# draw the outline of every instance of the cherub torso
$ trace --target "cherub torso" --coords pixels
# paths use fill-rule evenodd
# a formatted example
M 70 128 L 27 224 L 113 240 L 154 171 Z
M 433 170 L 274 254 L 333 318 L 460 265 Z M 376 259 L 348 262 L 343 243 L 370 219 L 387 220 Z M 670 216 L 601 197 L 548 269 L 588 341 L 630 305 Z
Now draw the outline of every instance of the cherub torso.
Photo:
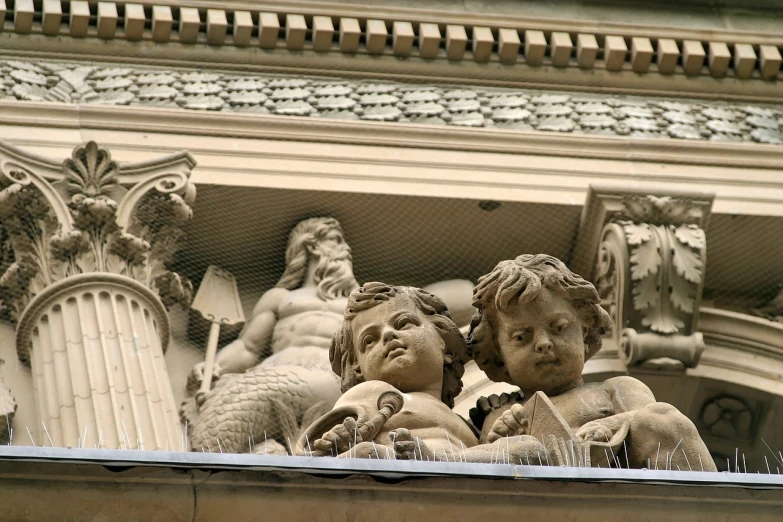
M 315 287 L 297 289 L 290 292 L 280 303 L 277 310 L 278 320 L 274 328 L 271 345 L 274 354 L 288 348 L 313 347 L 328 349 L 333 335 L 341 325 L 344 310 L 348 299 L 343 298 L 324 300 L 317 296 Z
M 450 455 L 452 451 L 459 452 L 462 447 L 468 448 L 478 444 L 478 440 L 466 422 L 441 401 L 425 393 L 402 394 L 404 401 L 402 409 L 388 420 L 374 440 L 376 444 L 392 446 L 390 431 L 400 428 L 405 428 L 437 454 L 446 449 Z M 364 407 L 370 416 L 378 411 L 377 404 L 378 397 L 385 391 L 398 391 L 392 386 L 382 381 L 369 381 L 356 386 L 344 394 L 338 401 L 334 408 L 355 404 Z

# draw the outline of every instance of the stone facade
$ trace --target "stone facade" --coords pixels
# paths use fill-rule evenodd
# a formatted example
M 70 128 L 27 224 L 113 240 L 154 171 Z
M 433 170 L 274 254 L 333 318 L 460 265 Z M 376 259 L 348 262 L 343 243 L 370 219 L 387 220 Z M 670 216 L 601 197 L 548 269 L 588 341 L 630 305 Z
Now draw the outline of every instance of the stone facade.
M 55 515 L 45 509 L 78 490 L 71 478 L 87 474 L 106 502 L 68 503 L 60 518 L 154 518 L 170 507 L 171 519 L 257 516 L 260 502 L 276 516 L 313 519 L 299 508 L 317 503 L 321 519 L 430 517 L 509 516 L 528 508 L 530 516 L 612 520 L 677 518 L 681 511 L 712 520 L 774 517 L 781 502 L 783 365 L 778 228 L 783 224 L 783 112 L 779 87 L 782 43 L 774 22 L 783 12 L 764 0 L 728 1 L 717 15 L 695 0 L 617 7 L 570 2 L 544 17 L 542 3 L 438 1 L 439 10 L 404 0 L 252 2 L 17 2 L 1 9 L 0 120 L 0 464 L 12 520 Z M 413 345 L 421 359 L 402 377 L 371 357 L 374 343 L 401 367 Z M 514 358 L 528 333 L 545 366 Z M 520 279 L 483 293 L 515 263 L 525 268 Z M 150 500 L 134 508 L 113 500 L 120 490 Z M 85 461 L 132 468 L 114 477 Z M 546 368 L 567 363 L 573 374 L 550 377 Z M 675 492 L 678 482 L 699 489 L 692 495 Z M 732 487 L 718 502 L 713 483 Z M 384 332 L 372 338 L 350 321 Z M 677 496 L 662 512 L 660 496 Z M 546 265 L 534 278 L 530 262 Z

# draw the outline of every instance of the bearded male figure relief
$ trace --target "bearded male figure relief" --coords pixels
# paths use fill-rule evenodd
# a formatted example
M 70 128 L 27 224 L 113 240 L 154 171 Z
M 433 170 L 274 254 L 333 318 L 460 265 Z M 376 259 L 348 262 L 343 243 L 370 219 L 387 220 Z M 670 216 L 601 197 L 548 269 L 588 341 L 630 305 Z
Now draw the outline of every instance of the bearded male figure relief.
M 610 323 L 610 318 L 600 305 L 599 295 L 592 284 L 572 272 L 559 260 L 550 255 L 525 255 L 498 264 L 492 272 L 480 278 L 474 290 L 473 303 L 478 310 L 472 321 L 468 341 L 474 359 L 491 380 L 510 383 L 519 387 L 522 397 L 504 404 L 492 404 L 480 398 L 478 407 L 471 411 L 471 418 L 482 430 L 482 441 L 491 442 L 519 435 L 529 435 L 546 441 L 548 460 L 551 453 L 556 463 L 568 465 L 716 471 L 716 467 L 694 424 L 672 405 L 658 402 L 645 384 L 629 376 L 614 377 L 602 382 L 584 383 L 582 373 L 585 362 L 601 348 L 601 334 Z
M 329 359 L 331 337 L 340 326 L 348 295 L 358 286 L 353 274 L 351 251 L 345 242 L 339 222 L 332 218 L 319 217 L 301 221 L 291 230 L 286 255 L 286 270 L 276 285 L 262 296 L 238 339 L 222 348 L 217 354 L 212 389 L 202 397 L 195 393 L 204 377 L 204 363 L 197 364 L 192 370 L 188 384 L 188 392 L 192 397 L 183 403 L 180 416 L 187 422 L 190 442 L 194 451 L 217 449 L 228 452 L 249 452 L 285 454 L 298 437 L 298 429 L 331 408 L 340 395 L 339 379 L 332 371 Z

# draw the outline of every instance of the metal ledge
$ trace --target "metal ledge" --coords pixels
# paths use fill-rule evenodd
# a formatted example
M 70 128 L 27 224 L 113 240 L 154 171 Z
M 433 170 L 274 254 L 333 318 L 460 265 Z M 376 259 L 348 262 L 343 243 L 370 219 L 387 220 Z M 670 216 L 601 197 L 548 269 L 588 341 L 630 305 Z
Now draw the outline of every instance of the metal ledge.
M 244 471 L 287 471 L 318 475 L 349 475 L 360 474 L 372 477 L 390 479 L 404 479 L 418 477 L 453 477 L 487 479 L 599 482 L 663 484 L 689 486 L 714 486 L 756 489 L 783 489 L 783 475 L 774 474 L 655 470 L 555 467 L 524 465 L 388 460 L 299 457 L 264 455 L 150 451 L 8 446 L 0 448 L 0 462 L 37 462 L 115 467 L 163 467 L 182 470 L 193 469 L 216 471 L 221 470 Z

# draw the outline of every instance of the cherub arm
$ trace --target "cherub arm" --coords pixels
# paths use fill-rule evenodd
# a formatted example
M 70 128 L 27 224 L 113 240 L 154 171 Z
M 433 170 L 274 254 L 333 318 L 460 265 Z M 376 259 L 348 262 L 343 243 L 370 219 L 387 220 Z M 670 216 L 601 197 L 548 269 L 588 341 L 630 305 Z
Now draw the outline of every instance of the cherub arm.
M 606 442 L 625 425 L 629 423 L 636 412 L 645 407 L 656 402 L 655 397 L 647 386 L 637 379 L 627 376 L 621 376 L 605 380 L 601 386 L 610 397 L 615 414 L 604 418 L 589 422 L 578 429 L 577 436 L 586 441 Z
M 479 398 L 475 408 L 470 409 L 470 418 L 474 425 L 481 433 L 480 438 L 481 442 L 493 442 L 502 437 L 526 434 L 527 423 L 523 421 L 520 404 L 523 398 L 520 391 L 511 393 L 494 394 L 487 397 Z M 516 404 L 517 408 L 511 411 L 512 406 Z

